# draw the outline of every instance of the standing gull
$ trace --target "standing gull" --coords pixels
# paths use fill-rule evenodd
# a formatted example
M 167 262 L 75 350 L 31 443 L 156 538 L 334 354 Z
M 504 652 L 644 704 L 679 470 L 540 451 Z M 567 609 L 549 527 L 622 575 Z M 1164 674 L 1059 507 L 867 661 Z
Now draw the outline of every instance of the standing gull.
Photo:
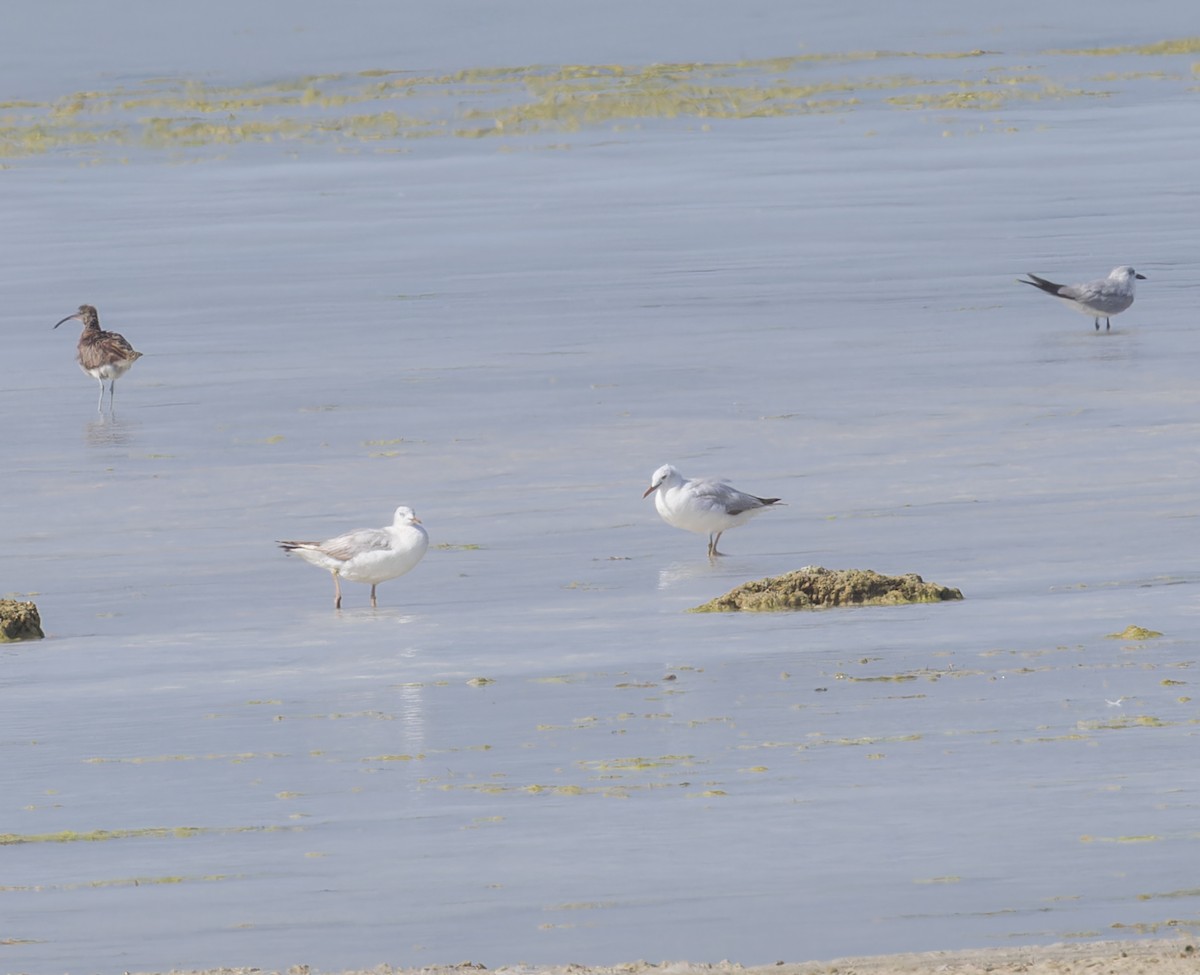
M 376 585 L 400 576 L 411 570 L 422 559 L 428 547 L 428 535 L 411 508 L 401 505 L 396 509 L 392 526 L 376 529 L 358 529 L 322 542 L 282 541 L 277 542 L 289 554 L 294 552 L 308 562 L 331 572 L 335 585 L 335 609 L 341 609 L 340 578 L 371 585 L 371 606 L 376 607 Z
M 1106 278 L 1082 284 L 1062 285 L 1052 282 L 1031 273 L 1026 274 L 1031 280 L 1018 279 L 1064 301 L 1078 311 L 1094 317 L 1095 330 L 1099 331 L 1099 322 L 1102 317 L 1106 320 L 1106 331 L 1111 329 L 1110 317 L 1127 310 L 1133 304 L 1135 293 L 1135 280 L 1146 280 L 1145 276 L 1137 272 L 1131 266 L 1121 266 L 1113 269 Z
M 686 479 L 669 463 L 654 472 L 651 479 L 651 485 L 643 494 L 644 499 L 654 492 L 657 511 L 667 524 L 692 532 L 709 535 L 708 552 L 709 557 L 723 555 L 716 548 L 723 531 L 742 524 L 755 515 L 780 502 L 780 498 L 762 498 L 742 492 L 723 482 L 709 479 Z
M 127 372 L 142 353 L 135 351 L 127 340 L 120 334 L 101 330 L 96 307 L 84 304 L 80 306 L 77 312 L 56 323 L 55 328 L 70 320 L 80 320 L 84 326 L 77 347 L 77 360 L 82 369 L 100 383 L 100 398 L 98 402 L 98 411 L 102 411 L 105 383 L 107 379 L 110 401 L 110 410 L 112 409 L 115 381 Z

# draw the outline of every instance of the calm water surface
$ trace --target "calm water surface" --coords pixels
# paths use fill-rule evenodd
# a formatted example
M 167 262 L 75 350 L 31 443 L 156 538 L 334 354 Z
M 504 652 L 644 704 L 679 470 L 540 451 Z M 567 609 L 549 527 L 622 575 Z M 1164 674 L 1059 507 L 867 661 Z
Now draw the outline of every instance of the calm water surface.
M 48 24 L 44 7 L 17 3 L 25 42 L 10 54 L 5 193 L 6 462 L 0 508 L 5 590 L 37 600 L 48 640 L 0 649 L 0 970 L 114 972 L 201 966 L 488 964 L 732 958 L 749 964 L 863 953 L 1141 936 L 1197 926 L 1197 458 L 1196 49 L 1097 50 L 1187 37 L 1182 12 L 1034 6 L 913 19 L 880 10 L 784 12 L 772 3 L 577 10 L 524 1 L 501 19 L 489 5 L 449 4 L 411 24 L 390 4 L 362 4 L 349 19 L 308 3 L 185 15 L 131 3 L 114 23 L 81 2 L 69 24 Z M 779 616 L 696 616 L 685 611 L 741 582 L 810 564 L 909 572 L 964 590 L 964 603 Z M 352 583 L 335 614 L 329 579 L 272 544 L 386 522 L 400 502 L 416 508 L 435 545 L 414 573 L 380 587 L 379 609 Z M 701 538 L 667 528 L 640 494 L 664 461 L 789 502 L 722 539 L 729 556 L 710 565 Z M 95 414 L 95 385 L 71 363 L 75 336 L 50 327 L 85 300 L 145 354 L 117 389 L 115 414 Z M 1081 281 L 1125 262 L 1149 276 L 1109 334 L 1014 280 L 1024 271 Z M 589 75 L 603 118 L 582 117 L 560 65 L 647 67 L 680 64 L 635 86 Z M 308 102 L 270 102 L 269 85 L 323 75 Z M 392 72 L 415 92 L 402 110 L 362 72 Z M 702 88 L 733 108 L 701 117 L 688 106 Z M 528 109 L 547 85 L 564 107 L 547 120 Z M 1162 632 L 1155 639 L 1113 639 L 1131 623 Z

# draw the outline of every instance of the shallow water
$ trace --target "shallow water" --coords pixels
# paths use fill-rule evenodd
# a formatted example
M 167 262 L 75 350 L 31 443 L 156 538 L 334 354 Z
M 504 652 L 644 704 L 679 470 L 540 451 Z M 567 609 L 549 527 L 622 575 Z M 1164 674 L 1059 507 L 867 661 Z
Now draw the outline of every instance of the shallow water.
M 0 649 L 0 964 L 6 971 L 776 959 L 1139 935 L 1196 923 L 1194 65 L 1200 53 L 1048 54 L 1183 36 L 1186 26 L 1098 15 L 1081 37 L 1078 16 L 1028 6 L 971 16 L 858 22 L 834 11 L 781 24 L 772 5 L 714 6 L 707 22 L 662 5 L 638 31 L 619 20 L 554 24 L 544 4 L 460 37 L 400 28 L 386 4 L 344 24 L 316 6 L 194 25 L 195 45 L 174 60 L 149 42 L 172 25 L 155 21 L 141 42 L 110 25 L 88 46 L 86 22 L 49 34 L 21 4 L 31 40 L 7 87 L 31 105 L 4 145 L 9 288 L 0 326 L 13 350 L 0 536 L 7 556 L 3 589 L 32 595 L 48 639 Z M 963 603 L 783 616 L 691 616 L 684 611 L 742 582 L 809 564 L 917 573 L 965 592 Z M 378 590 L 348 584 L 342 612 L 326 575 L 278 552 L 274 538 L 325 537 L 413 505 L 432 535 L 416 571 Z M 600 121 L 535 120 L 538 84 L 571 85 L 516 66 L 712 62 L 651 80 L 658 110 L 705 84 L 732 106 L 726 115 L 638 114 L 654 107 L 634 99 Z M 665 527 L 642 497 L 650 472 L 666 461 L 789 502 L 722 540 L 729 556 L 710 565 L 702 539 Z M 74 336 L 49 327 L 85 300 L 146 355 L 120 383 L 112 416 L 94 413 L 95 388 L 72 364 Z M 1098 336 L 1091 321 L 1014 282 L 1026 270 L 1074 282 L 1128 261 L 1148 275 L 1131 310 Z M 127 89 L 143 86 L 180 125 L 236 89 L 275 131 L 192 143 L 148 135 Z M 413 71 L 422 121 L 361 138 L 346 120 L 391 109 L 361 72 Z M 264 102 L 278 81 L 326 74 L 313 128 L 307 106 Z M 473 106 L 509 111 L 520 134 L 470 135 Z M 794 90 L 811 81 L 837 85 L 842 100 L 808 110 Z M 1026 93 L 979 110 L 928 93 Z M 754 93 L 790 86 L 775 111 L 750 112 Z M 74 92 L 98 92 L 78 114 L 55 112 Z M 1131 623 L 1164 635 L 1113 639 Z

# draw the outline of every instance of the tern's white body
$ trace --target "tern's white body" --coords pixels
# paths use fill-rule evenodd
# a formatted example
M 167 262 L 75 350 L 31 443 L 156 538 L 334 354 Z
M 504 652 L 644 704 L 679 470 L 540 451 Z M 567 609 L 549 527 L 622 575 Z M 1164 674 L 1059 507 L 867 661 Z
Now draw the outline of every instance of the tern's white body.
M 376 586 L 380 583 L 396 578 L 410 571 L 422 558 L 428 549 L 428 535 L 410 507 L 401 506 L 396 509 L 393 524 L 384 528 L 355 530 L 322 542 L 283 541 L 279 543 L 287 552 L 296 554 L 310 563 L 331 572 L 335 583 L 335 608 L 340 608 L 341 596 L 339 578 L 371 585 L 371 605 L 376 606 Z
M 708 555 L 713 556 L 722 554 L 717 551 L 717 544 L 722 533 L 730 528 L 737 527 L 768 508 L 779 503 L 779 498 L 761 498 L 741 491 L 722 481 L 700 478 L 687 480 L 670 464 L 661 466 L 652 476 L 650 488 L 644 493 L 643 498 L 654 492 L 656 509 L 665 522 L 675 527 L 696 533 L 709 535 Z
M 1112 270 L 1108 277 L 1087 283 L 1070 285 L 1059 285 L 1031 273 L 1027 275 L 1031 280 L 1023 281 L 1059 299 L 1079 312 L 1094 317 L 1095 329 L 1099 330 L 1099 318 L 1106 319 L 1106 330 L 1111 327 L 1110 318 L 1128 309 L 1134 302 L 1136 280 L 1145 280 L 1145 276 L 1137 272 L 1131 266 L 1120 266 Z

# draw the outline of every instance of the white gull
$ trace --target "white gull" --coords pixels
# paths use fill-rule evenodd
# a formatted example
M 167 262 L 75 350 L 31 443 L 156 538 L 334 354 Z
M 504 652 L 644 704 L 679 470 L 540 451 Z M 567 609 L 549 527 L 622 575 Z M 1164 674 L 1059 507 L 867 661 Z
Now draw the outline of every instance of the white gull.
M 371 606 L 376 607 L 376 585 L 398 577 L 414 568 L 425 554 L 429 543 L 427 532 L 411 508 L 401 505 L 396 509 L 393 524 L 383 528 L 354 530 L 322 542 L 282 541 L 278 543 L 289 554 L 293 552 L 310 563 L 331 572 L 335 583 L 335 609 L 340 609 L 341 601 L 340 578 L 371 585 Z
M 721 555 L 716 547 L 723 532 L 746 522 L 755 515 L 781 502 L 779 498 L 763 498 L 745 493 L 721 481 L 703 478 L 685 479 L 671 464 L 665 464 L 655 471 L 651 479 L 651 485 L 644 494 L 644 499 L 654 492 L 657 511 L 667 524 L 692 532 L 709 535 L 708 553 L 710 557 Z
M 1135 299 L 1135 280 L 1146 280 L 1145 276 L 1137 272 L 1130 265 L 1113 268 L 1107 278 L 1081 284 L 1061 285 L 1027 272 L 1029 280 L 1019 279 L 1022 283 L 1026 283 L 1062 300 L 1077 311 L 1094 317 L 1095 330 L 1099 331 L 1099 322 L 1102 317 L 1106 320 L 1106 331 L 1111 328 L 1110 318 L 1128 309 Z

